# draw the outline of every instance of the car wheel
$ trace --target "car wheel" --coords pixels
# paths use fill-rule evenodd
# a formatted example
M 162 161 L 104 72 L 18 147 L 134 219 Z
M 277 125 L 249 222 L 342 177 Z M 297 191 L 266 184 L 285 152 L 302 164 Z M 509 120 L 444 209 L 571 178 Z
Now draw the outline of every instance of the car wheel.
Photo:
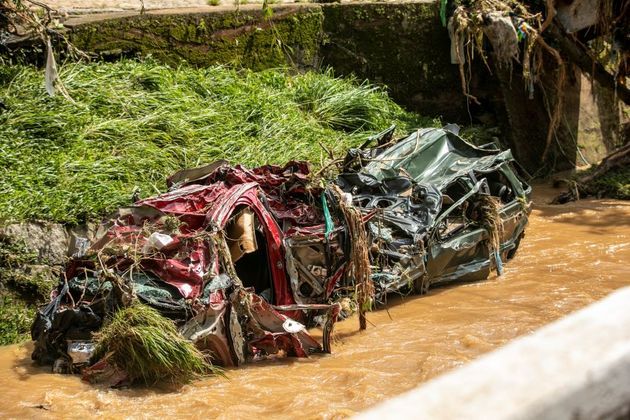
M 514 248 L 513 248 L 507 252 L 507 260 L 511 260 L 515 256 L 518 249 L 520 245 L 521 240 L 524 236 L 524 232 L 522 232 L 518 237 L 515 242 L 514 244 Z

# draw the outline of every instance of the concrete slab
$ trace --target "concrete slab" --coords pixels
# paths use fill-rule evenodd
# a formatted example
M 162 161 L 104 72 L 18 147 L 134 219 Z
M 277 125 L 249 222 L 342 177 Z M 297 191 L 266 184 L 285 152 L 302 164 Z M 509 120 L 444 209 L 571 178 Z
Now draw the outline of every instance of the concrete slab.
M 364 420 L 396 418 L 429 419 L 566 419 L 627 418 L 630 413 L 630 288 L 626 287 L 610 295 L 601 301 L 570 315 L 450 373 L 443 375 L 407 393 L 379 405 L 356 417 Z

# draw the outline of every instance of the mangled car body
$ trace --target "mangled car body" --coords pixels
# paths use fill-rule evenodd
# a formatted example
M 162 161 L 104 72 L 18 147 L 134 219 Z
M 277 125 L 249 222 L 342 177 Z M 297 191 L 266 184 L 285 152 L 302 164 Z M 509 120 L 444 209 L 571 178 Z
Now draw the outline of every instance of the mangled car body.
M 31 331 L 36 343 L 33 358 L 41 363 L 55 364 L 62 371 L 89 364 L 91 334 L 99 330 L 110 314 L 133 298 L 153 307 L 177 324 L 182 335 L 213 356 L 213 362 L 231 367 L 275 355 L 304 356 L 318 352 L 330 352 L 330 338 L 334 322 L 357 309 L 361 314 L 375 304 L 383 304 L 389 293 L 425 293 L 431 285 L 446 281 L 483 279 L 514 255 L 526 227 L 530 206 L 530 187 L 519 177 L 510 151 L 499 151 L 494 146 L 474 147 L 448 129 L 423 128 L 396 142 L 393 127 L 368 140 L 361 148 L 350 150 L 335 181 L 315 183 L 305 162 L 290 162 L 283 167 L 267 166 L 251 169 L 221 161 L 202 167 L 180 171 L 168 179 L 169 192 L 121 209 L 102 235 L 84 254 L 73 257 L 49 305 L 41 309 Z M 305 328 L 319 324 L 323 329 L 323 344 L 313 338 Z

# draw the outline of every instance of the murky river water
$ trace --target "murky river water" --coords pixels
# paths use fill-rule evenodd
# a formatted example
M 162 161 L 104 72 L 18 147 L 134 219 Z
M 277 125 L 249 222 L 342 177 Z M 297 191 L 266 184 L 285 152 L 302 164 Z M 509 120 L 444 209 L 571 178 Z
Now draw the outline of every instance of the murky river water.
M 265 363 L 229 371 L 228 378 L 211 378 L 188 385 L 178 390 L 112 390 L 85 385 L 78 377 L 49 374 L 49 369 L 33 367 L 29 359 L 30 347 L 14 346 L 0 348 L 0 417 L 46 417 L 83 418 L 89 416 L 145 418 L 180 417 L 238 418 L 255 416 L 329 418 L 351 415 L 389 397 L 405 391 L 430 378 L 460 365 L 518 336 L 526 334 L 543 325 L 602 297 L 617 288 L 630 284 L 630 203 L 612 200 L 586 200 L 562 206 L 544 205 L 555 192 L 539 186 L 534 196 L 535 206 L 526 236 L 516 257 L 507 267 L 504 276 L 481 282 L 434 289 L 427 296 L 394 299 L 389 309 L 369 314 L 368 319 L 373 325 L 359 333 L 357 319 L 351 319 L 338 324 L 333 355 Z

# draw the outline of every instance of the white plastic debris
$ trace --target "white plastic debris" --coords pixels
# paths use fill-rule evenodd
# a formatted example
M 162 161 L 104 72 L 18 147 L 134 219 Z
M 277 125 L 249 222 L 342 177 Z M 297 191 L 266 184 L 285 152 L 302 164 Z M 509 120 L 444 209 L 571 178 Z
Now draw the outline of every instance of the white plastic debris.
M 302 324 L 292 319 L 286 319 L 283 324 L 283 328 L 286 332 L 291 333 L 297 333 L 302 331 L 305 330 L 305 326 Z
M 47 59 L 46 58 L 45 78 L 45 87 L 47 92 L 51 97 L 55 96 L 55 90 L 56 92 L 55 83 L 58 78 L 58 74 L 57 67 L 51 42 L 50 38 L 46 35 Z
M 73 258 L 79 258 L 85 256 L 90 246 L 90 241 L 86 238 L 77 236 L 75 240 L 75 250 L 76 250 L 72 255 Z
M 518 61 L 519 54 L 518 39 L 517 33 L 510 16 L 505 16 L 500 12 L 490 12 L 485 15 L 485 19 L 488 21 L 483 30 L 492 45 L 494 53 L 498 62 L 499 66 L 505 66 L 511 70 L 511 59 Z
M 171 244 L 174 240 L 170 235 L 164 234 L 158 232 L 154 232 L 148 237 L 146 242 L 141 251 L 145 254 L 149 254 L 156 250 L 160 250 L 165 247 Z

